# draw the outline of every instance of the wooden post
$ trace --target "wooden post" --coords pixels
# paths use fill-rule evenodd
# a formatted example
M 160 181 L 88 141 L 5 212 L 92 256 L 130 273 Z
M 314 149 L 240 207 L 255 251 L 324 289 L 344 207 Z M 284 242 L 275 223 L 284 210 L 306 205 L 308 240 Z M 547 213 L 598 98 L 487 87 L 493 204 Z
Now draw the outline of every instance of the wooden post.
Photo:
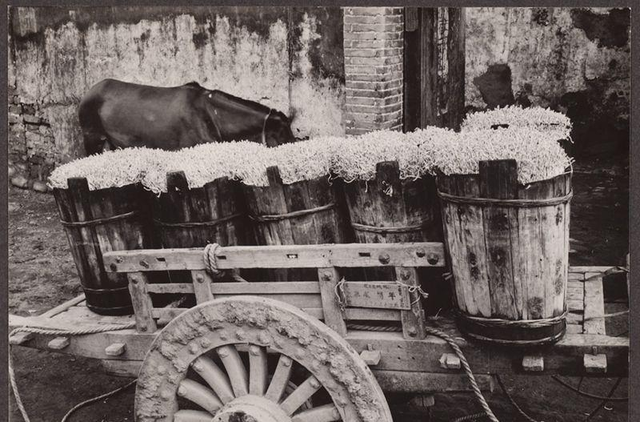
M 135 313 L 136 324 L 136 328 L 138 332 L 152 333 L 156 331 L 157 327 L 153 317 L 153 304 L 147 289 L 147 281 L 146 274 L 141 272 L 126 273 L 129 280 L 129 288 Z
M 405 8 L 404 57 L 404 131 L 410 131 L 430 125 L 458 129 L 464 117 L 465 43 L 464 30 L 465 14 L 463 8 Z
M 318 268 L 318 276 L 320 288 L 324 317 L 324 323 L 342 336 L 345 336 L 347 331 L 345 322 L 343 318 L 342 311 L 337 301 L 336 294 L 336 287 L 339 281 L 340 274 L 335 267 L 330 267 L 326 268 Z
M 195 296 L 196 298 L 196 303 L 199 304 L 210 301 L 214 299 L 211 286 L 212 280 L 210 275 L 206 271 L 202 270 L 192 271 L 192 278 Z
M 424 339 L 426 335 L 424 328 L 425 318 L 421 300 L 423 300 L 417 290 L 410 294 L 411 302 L 411 310 L 401 310 L 401 316 L 403 335 L 406 338 Z M 398 277 L 398 282 L 405 285 L 413 287 L 419 287 L 419 283 L 416 269 L 412 267 L 396 267 L 396 273 Z

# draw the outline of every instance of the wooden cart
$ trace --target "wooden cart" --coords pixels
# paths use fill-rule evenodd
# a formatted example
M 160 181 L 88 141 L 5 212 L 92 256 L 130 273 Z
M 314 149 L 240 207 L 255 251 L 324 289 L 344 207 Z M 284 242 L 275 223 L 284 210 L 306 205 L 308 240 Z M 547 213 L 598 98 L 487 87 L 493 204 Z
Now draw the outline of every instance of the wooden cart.
M 567 300 L 569 310 L 566 336 L 556 344 L 542 348 L 506 349 L 467 341 L 461 336 L 450 313 L 427 319 L 418 296 L 416 268 L 445 266 L 445 253 L 442 243 L 406 243 L 291 246 L 243 246 L 208 248 L 208 258 L 203 249 L 167 249 L 105 253 L 105 269 L 128 275 L 135 316 L 100 316 L 88 311 L 81 296 L 34 318 L 10 316 L 10 327 L 35 326 L 63 329 L 130 323 L 132 328 L 77 336 L 18 332 L 11 337 L 10 343 L 100 359 L 108 371 L 138 377 L 135 406 L 136 421 L 207 421 L 256 420 L 262 422 L 291 421 L 392 421 L 383 392 L 426 394 L 445 391 L 468 391 L 470 387 L 458 357 L 435 330 L 448 334 L 463 351 L 482 390 L 492 389 L 492 374 L 515 373 L 608 376 L 628 376 L 629 338 L 607 336 L 604 323 L 603 274 L 609 267 L 570 267 Z M 220 282 L 209 272 L 251 268 L 315 268 L 319 281 L 283 282 Z M 375 282 L 344 281 L 340 272 L 344 267 L 395 267 L 399 280 Z M 148 282 L 148 271 L 190 270 L 192 277 L 191 283 L 155 284 Z M 177 293 L 192 297 L 195 307 L 154 307 L 154 295 Z

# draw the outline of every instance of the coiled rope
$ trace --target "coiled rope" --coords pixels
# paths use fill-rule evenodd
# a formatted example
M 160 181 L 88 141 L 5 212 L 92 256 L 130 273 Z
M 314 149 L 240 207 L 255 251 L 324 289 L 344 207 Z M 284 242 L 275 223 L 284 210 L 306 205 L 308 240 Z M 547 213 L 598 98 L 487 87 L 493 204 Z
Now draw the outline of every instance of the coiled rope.
M 206 267 L 206 271 L 210 273 L 214 277 L 219 278 L 228 272 L 219 269 L 217 263 L 217 258 L 216 254 L 218 250 L 221 246 L 215 242 L 211 244 L 207 244 L 204 249 L 204 253 L 203 258 L 205 262 Z M 241 277 L 238 269 L 233 269 L 229 271 L 229 272 L 232 279 L 237 282 L 247 283 L 248 281 Z
M 135 327 L 135 320 L 130 323 L 124 324 L 114 324 L 98 326 L 93 326 L 77 329 L 61 329 L 50 327 L 24 326 L 16 328 L 10 332 L 9 337 L 19 332 L 24 332 L 45 335 L 62 335 L 75 336 L 130 329 Z M 8 371 L 10 379 L 10 383 L 13 391 L 17 406 L 25 422 L 30 422 L 29 418 L 19 393 L 16 381 L 13 362 L 11 344 L 9 350 L 9 364 Z M 101 399 L 102 398 L 111 396 L 123 390 L 136 382 L 132 381 L 131 383 L 98 397 L 79 404 L 70 410 L 64 417 L 62 422 L 65 422 L 72 413 L 85 405 Z

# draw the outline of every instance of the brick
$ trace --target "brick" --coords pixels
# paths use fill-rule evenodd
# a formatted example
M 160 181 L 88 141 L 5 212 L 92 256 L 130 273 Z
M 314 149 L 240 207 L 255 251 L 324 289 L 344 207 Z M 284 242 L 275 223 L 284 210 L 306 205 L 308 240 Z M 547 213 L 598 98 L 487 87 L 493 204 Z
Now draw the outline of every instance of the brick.
M 351 105 L 369 105 L 382 106 L 398 102 L 402 102 L 403 98 L 403 95 L 397 95 L 384 98 L 366 97 L 353 97 L 347 96 L 346 100 L 346 104 Z
M 377 81 L 356 81 L 348 79 L 345 81 L 346 85 L 346 88 L 359 89 L 371 89 L 384 90 L 394 88 L 403 87 L 404 80 L 402 78 L 393 80 L 381 82 Z
M 404 22 L 403 16 L 399 15 L 374 15 L 366 16 L 344 15 L 344 24 L 399 24 Z
M 22 106 L 20 105 L 9 105 L 9 111 L 10 113 L 21 114 L 22 112 Z
M 403 64 L 398 64 L 396 65 L 377 66 L 365 65 L 345 65 L 345 75 L 354 79 L 359 80 L 361 75 L 368 75 L 369 77 L 373 75 L 377 75 L 381 77 L 396 72 L 403 71 Z M 376 78 L 372 80 L 380 80 L 380 78 Z
M 403 93 L 403 87 L 399 87 L 383 90 L 378 90 L 358 89 L 346 88 L 346 93 L 347 97 L 364 97 L 385 98 L 400 95 Z
M 368 74 L 350 74 L 346 75 L 346 80 L 350 80 L 360 82 L 385 82 L 403 78 L 403 73 L 398 71 L 384 74 L 374 74 L 376 75 Z
M 359 122 L 380 123 L 384 122 L 388 122 L 396 120 L 402 117 L 402 110 L 389 113 L 378 113 L 374 114 L 362 113 L 356 113 L 352 112 L 348 115 L 353 119 Z
M 395 56 L 383 57 L 345 57 L 345 65 L 364 65 L 373 66 L 390 65 L 403 63 L 403 58 L 400 54 Z
M 374 113 L 382 114 L 389 113 L 402 110 L 402 103 L 394 103 L 396 104 L 384 105 L 380 106 L 368 105 L 346 105 L 345 110 L 350 113 L 359 113 L 376 114 Z
M 351 48 L 344 48 L 344 57 L 384 57 L 403 56 L 403 48 L 360 48 L 358 46 Z
M 362 131 L 382 130 L 386 129 L 390 130 L 395 127 L 397 127 L 401 119 L 395 121 L 373 122 L 356 121 L 355 119 L 350 120 L 350 124 L 345 127 L 350 130 L 348 133 L 353 135 L 354 133 L 350 131 Z
M 381 49 L 399 48 L 403 48 L 404 44 L 404 39 L 359 39 L 357 40 L 345 40 L 343 44 L 345 48 L 372 49 Z
M 351 32 L 355 33 L 360 32 L 366 32 L 373 31 L 382 33 L 383 32 L 400 32 L 404 30 L 404 25 L 401 23 L 394 23 L 386 24 L 388 23 L 372 24 L 348 24 L 344 23 L 344 32 Z
M 399 40 L 403 39 L 403 32 L 385 32 L 381 33 L 370 30 L 371 31 L 355 32 L 343 32 L 344 40 L 347 41 L 368 40 L 366 41 L 379 40 Z

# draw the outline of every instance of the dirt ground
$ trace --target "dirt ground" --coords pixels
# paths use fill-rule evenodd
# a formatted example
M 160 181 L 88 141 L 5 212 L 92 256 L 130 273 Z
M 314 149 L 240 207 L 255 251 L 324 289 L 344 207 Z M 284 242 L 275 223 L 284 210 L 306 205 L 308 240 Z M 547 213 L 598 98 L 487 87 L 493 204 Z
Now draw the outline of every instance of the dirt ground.
M 81 290 L 65 234 L 60 224 L 53 196 L 11 188 L 9 194 L 9 313 L 21 315 L 36 315 L 80 294 Z M 628 160 L 593 161 L 576 163 L 571 221 L 571 248 L 570 261 L 572 265 L 621 265 L 628 250 L 628 215 L 629 199 Z M 97 361 L 19 347 L 13 349 L 14 364 L 23 401 L 32 422 L 51 422 L 61 420 L 67 411 L 76 404 L 126 384 L 130 380 L 106 375 Z M 533 417 L 543 422 L 568 422 L 581 421 L 600 403 L 591 399 L 581 397 L 562 387 L 546 376 L 504 376 L 503 380 L 516 402 Z M 80 410 L 70 421 L 100 422 L 133 421 L 133 389 Z M 432 412 L 432 421 L 448 421 L 480 410 L 470 394 L 438 394 Z M 521 420 L 497 387 L 488 397 L 491 406 L 501 421 Z M 616 422 L 627 421 L 627 402 L 611 403 L 590 420 Z M 584 379 L 582 389 L 605 396 L 616 380 L 604 378 Z M 610 335 L 626 335 L 626 316 L 609 319 L 607 330 Z M 17 422 L 23 420 L 11 395 L 10 420 Z M 426 420 L 415 415 L 398 415 L 395 421 Z M 624 378 L 614 396 L 626 396 L 627 382 Z M 607 313 L 625 308 L 625 304 L 615 303 L 607 306 Z M 576 385 L 579 379 L 569 379 Z

